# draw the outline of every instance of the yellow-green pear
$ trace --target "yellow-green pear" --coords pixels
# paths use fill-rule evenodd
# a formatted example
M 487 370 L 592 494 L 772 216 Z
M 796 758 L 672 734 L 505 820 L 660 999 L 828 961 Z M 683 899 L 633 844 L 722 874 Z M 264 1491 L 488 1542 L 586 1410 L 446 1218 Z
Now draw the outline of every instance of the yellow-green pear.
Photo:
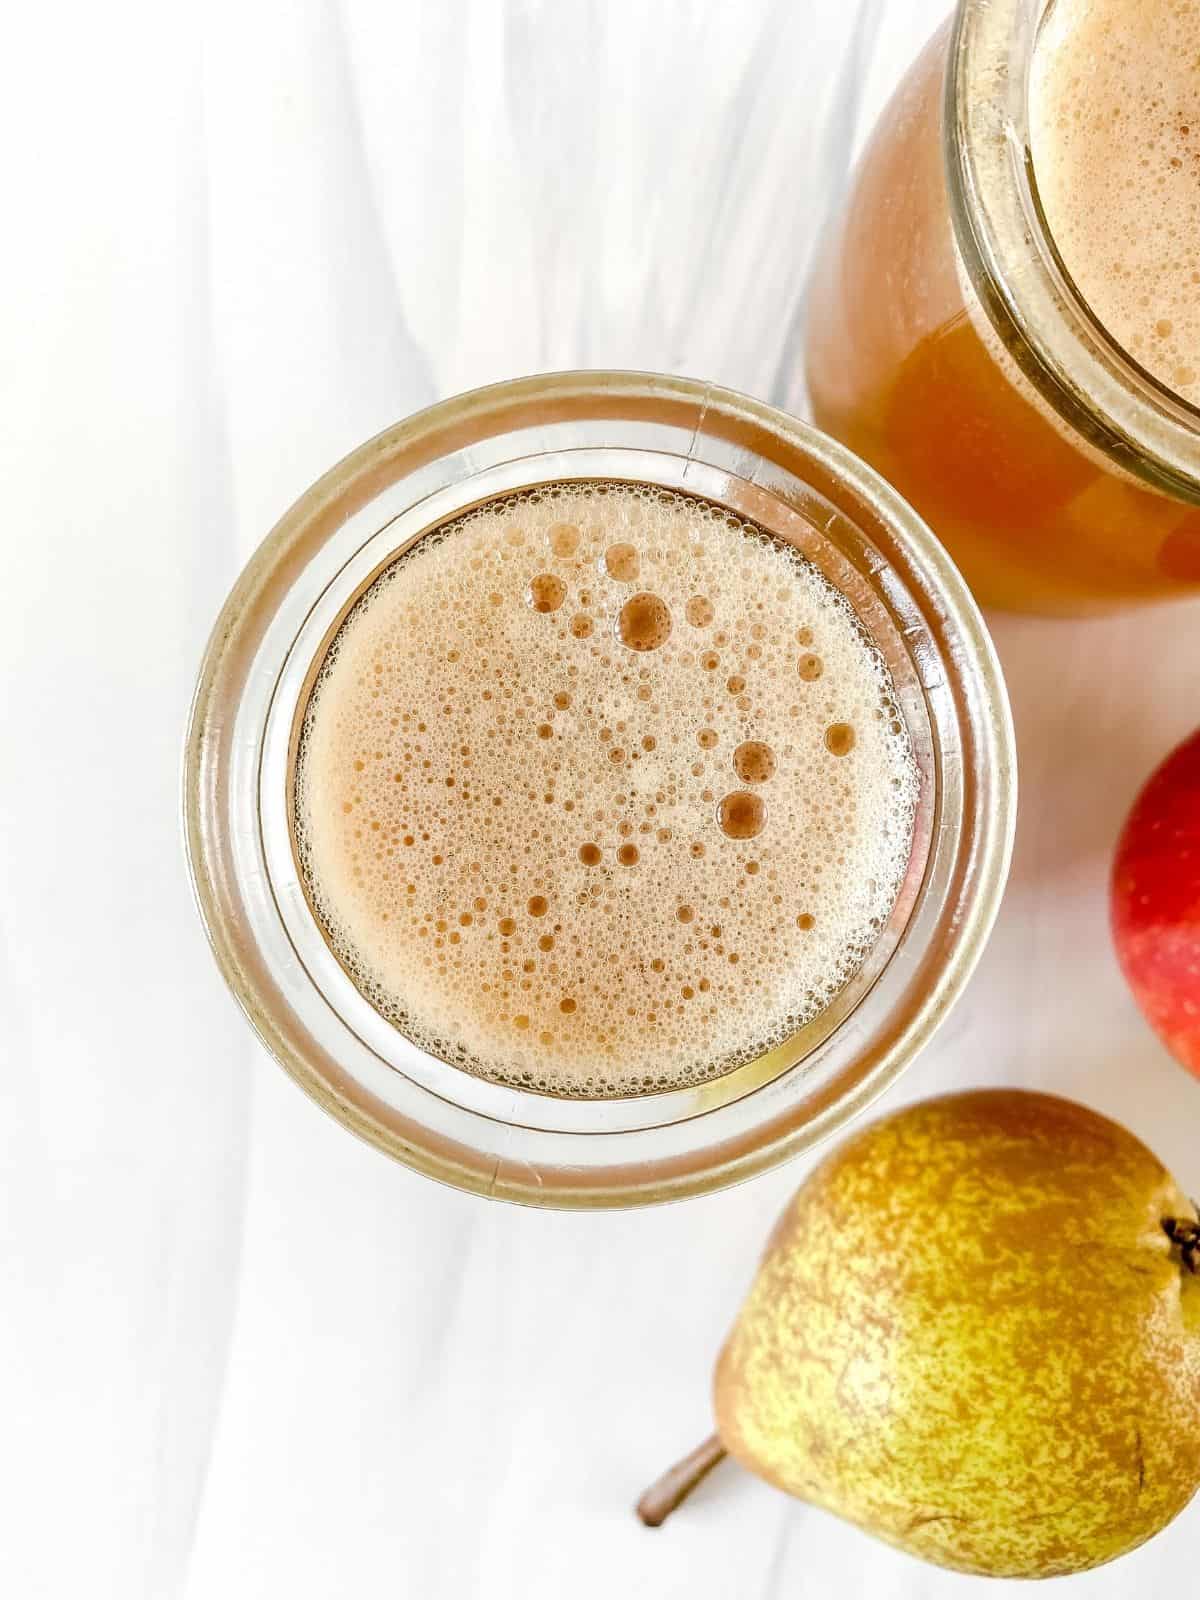
M 930 1562 L 976 1574 L 1037 1577 L 1079 1572 L 1130 1551 L 1171 1521 L 1200 1486 L 1200 1232 L 1195 1208 L 1154 1155 L 1125 1129 L 1080 1105 L 1039 1094 L 999 1090 L 952 1095 L 903 1109 L 853 1135 L 811 1174 L 778 1223 L 747 1301 L 719 1359 L 715 1377 L 716 1436 L 647 1493 L 638 1509 L 655 1525 L 726 1451 L 772 1484 Z

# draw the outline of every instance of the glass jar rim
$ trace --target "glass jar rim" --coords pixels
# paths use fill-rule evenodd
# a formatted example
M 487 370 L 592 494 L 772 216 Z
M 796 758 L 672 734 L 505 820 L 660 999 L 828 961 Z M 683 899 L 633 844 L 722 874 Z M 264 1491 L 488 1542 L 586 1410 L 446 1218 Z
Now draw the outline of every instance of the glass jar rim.
M 1039 202 L 1030 150 L 1028 96 L 1030 67 L 1045 0 L 958 0 L 947 60 L 943 114 L 943 153 L 952 225 L 963 269 L 990 325 L 1022 377 L 1083 442 L 1125 472 L 1176 498 L 1200 505 L 1200 411 L 1162 385 L 1126 352 L 1100 323 L 1073 282 L 1058 253 Z
M 214 953 L 234 993 L 267 1048 L 310 1095 L 361 1136 L 418 1170 L 462 1188 L 537 1205 L 579 1208 L 644 1204 L 714 1189 L 759 1172 L 823 1138 L 884 1090 L 938 1025 L 975 966 L 998 907 L 1011 851 L 1015 805 L 1015 757 L 1007 698 L 990 639 L 966 586 L 928 529 L 884 481 L 834 441 L 774 409 L 710 384 L 637 373 L 580 372 L 521 379 L 450 399 L 396 425 L 350 454 L 301 497 L 252 556 L 218 620 L 202 666 L 184 752 L 184 825 L 192 883 Z M 312 668 L 314 644 L 378 565 L 461 506 L 517 487 L 575 476 L 647 481 L 727 504 L 770 528 L 772 516 L 847 529 L 860 584 L 904 640 L 940 762 L 925 867 L 883 968 L 847 1009 L 834 1005 L 799 1059 L 768 1051 L 732 1092 L 724 1078 L 698 1086 L 654 1122 L 656 1096 L 565 1103 L 561 1119 L 545 1109 L 546 1097 L 499 1089 L 426 1057 L 391 1059 L 368 1025 L 352 1024 L 312 975 L 296 931 L 293 885 L 283 881 L 284 850 L 272 825 L 298 684 Z

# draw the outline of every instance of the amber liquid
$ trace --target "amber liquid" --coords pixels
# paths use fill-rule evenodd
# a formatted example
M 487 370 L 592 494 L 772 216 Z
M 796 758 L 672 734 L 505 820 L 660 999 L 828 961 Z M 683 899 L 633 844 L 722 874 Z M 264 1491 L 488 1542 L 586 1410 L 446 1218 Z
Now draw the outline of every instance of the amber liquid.
M 875 466 L 911 501 L 951 552 L 980 601 L 1014 609 L 1066 615 L 1187 593 L 1200 584 L 1200 510 L 1139 486 L 1075 444 L 1029 391 L 1017 385 L 978 330 L 982 313 L 964 297 L 950 218 L 942 154 L 941 109 L 949 30 L 946 25 L 919 56 L 883 116 L 864 155 L 845 215 L 830 237 L 813 281 L 806 369 L 816 422 Z

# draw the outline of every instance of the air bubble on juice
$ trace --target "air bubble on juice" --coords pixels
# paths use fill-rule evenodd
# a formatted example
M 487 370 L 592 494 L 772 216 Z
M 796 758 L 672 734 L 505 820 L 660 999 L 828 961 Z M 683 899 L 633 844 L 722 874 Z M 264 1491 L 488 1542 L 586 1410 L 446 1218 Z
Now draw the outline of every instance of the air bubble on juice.
M 617 634 L 623 644 L 636 652 L 646 652 L 659 649 L 667 640 L 671 632 L 671 614 L 665 602 L 655 593 L 639 592 L 623 605 L 617 618 Z
M 604 555 L 604 565 L 609 576 L 617 582 L 630 583 L 637 581 L 640 570 L 640 559 L 636 547 L 631 544 L 622 542 L 608 547 Z
M 688 623 L 697 628 L 707 627 L 712 621 L 714 617 L 714 609 L 707 597 L 700 595 L 694 595 L 687 600 L 685 607 L 685 616 Z
M 576 553 L 580 542 L 580 530 L 576 525 L 569 523 L 557 523 L 552 525 L 548 531 L 548 541 L 553 554 L 562 559 L 568 559 Z
M 535 611 L 541 614 L 551 613 L 559 609 L 564 601 L 566 592 L 564 583 L 557 575 L 544 573 L 536 576 L 530 580 L 526 593 L 527 604 Z
M 853 727 L 847 723 L 834 723 L 826 730 L 824 738 L 826 746 L 833 755 L 841 757 L 849 754 L 856 744 L 856 736 Z
M 775 755 L 770 746 L 759 740 L 748 740 L 739 745 L 732 756 L 734 769 L 743 782 L 758 784 L 770 780 L 776 769 Z
M 798 663 L 799 676 L 805 681 L 815 681 L 821 677 L 823 672 L 823 663 L 820 656 L 812 653 L 807 653 L 800 657 Z
M 723 833 L 729 838 L 735 840 L 747 840 L 755 837 L 762 831 L 766 821 L 766 806 L 761 797 L 748 791 L 734 791 L 724 796 L 718 805 L 718 823 Z

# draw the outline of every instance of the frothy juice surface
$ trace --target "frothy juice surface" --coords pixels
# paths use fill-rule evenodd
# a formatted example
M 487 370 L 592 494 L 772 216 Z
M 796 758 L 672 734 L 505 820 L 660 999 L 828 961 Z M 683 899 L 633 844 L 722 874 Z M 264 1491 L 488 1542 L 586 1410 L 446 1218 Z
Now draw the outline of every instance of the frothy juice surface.
M 296 849 L 312 903 L 335 953 L 366 997 L 416 1043 L 449 1062 L 499 1082 L 574 1097 L 643 1093 L 700 1083 L 756 1056 L 820 1013 L 862 965 L 891 909 L 908 865 L 919 774 L 886 666 L 841 594 L 796 551 L 709 504 L 635 485 L 556 485 L 490 503 L 423 538 L 379 577 L 352 610 L 334 640 L 306 710 L 295 778 Z
M 1052 0 L 1039 33 L 1030 79 L 1030 140 L 1036 179 L 1049 227 L 1064 262 L 1089 305 L 1117 342 L 1166 387 L 1193 403 L 1200 403 L 1200 0 Z

